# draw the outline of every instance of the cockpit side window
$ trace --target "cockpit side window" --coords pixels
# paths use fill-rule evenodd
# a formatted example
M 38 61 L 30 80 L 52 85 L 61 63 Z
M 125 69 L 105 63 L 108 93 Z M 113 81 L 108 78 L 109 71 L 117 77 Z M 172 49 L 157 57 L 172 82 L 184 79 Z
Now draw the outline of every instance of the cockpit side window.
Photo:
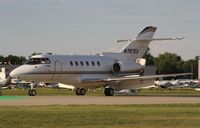
M 50 60 L 47 58 L 31 58 L 25 63 L 28 64 L 32 65 L 37 64 L 50 64 Z
M 46 62 L 46 58 L 41 58 L 41 64 L 45 64 Z
M 50 64 L 50 60 L 47 58 L 45 58 L 45 62 L 46 64 Z

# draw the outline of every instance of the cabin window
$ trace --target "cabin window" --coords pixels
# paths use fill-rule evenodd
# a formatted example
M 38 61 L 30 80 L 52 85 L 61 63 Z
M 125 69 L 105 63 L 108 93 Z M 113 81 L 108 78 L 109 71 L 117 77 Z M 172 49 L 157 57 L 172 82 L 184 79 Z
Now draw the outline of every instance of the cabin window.
M 71 61 L 70 60 L 70 65 L 73 66 L 73 62 Z
M 85 66 L 84 65 L 83 61 L 80 62 L 81 66 Z
M 96 66 L 95 65 L 94 61 L 90 62 L 92 63 L 92 66 Z
M 86 65 L 89 66 L 89 62 L 87 61 L 86 60 Z
M 75 60 L 75 65 L 78 66 L 78 62 L 76 61 Z
M 100 62 L 98 61 L 97 60 L 97 65 L 100 66 Z
M 46 64 L 50 64 L 50 60 L 47 58 L 45 58 L 45 60 Z

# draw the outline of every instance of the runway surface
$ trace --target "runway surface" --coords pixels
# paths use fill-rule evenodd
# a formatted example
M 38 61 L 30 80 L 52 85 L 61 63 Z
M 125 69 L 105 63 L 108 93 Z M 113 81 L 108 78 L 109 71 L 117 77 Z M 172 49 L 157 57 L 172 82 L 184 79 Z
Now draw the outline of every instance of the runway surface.
M 45 105 L 86 105 L 90 104 L 99 105 L 115 105 L 120 104 L 118 105 L 125 104 L 160 104 L 187 103 L 200 103 L 200 97 L 171 97 L 165 96 L 167 97 L 149 96 L 115 96 L 111 97 L 101 96 L 38 96 L 32 97 L 26 96 L 28 97 L 11 98 L 3 99 L 2 97 L 0 100 L 0 106 L 26 106 Z

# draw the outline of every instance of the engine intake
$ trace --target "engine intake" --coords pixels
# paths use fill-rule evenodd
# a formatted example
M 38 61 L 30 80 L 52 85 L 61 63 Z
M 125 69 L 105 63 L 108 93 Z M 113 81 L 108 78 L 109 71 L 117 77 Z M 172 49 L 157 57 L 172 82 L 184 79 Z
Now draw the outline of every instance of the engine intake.
M 114 63 L 112 69 L 113 72 L 115 73 L 119 73 L 121 69 L 120 64 L 118 63 Z

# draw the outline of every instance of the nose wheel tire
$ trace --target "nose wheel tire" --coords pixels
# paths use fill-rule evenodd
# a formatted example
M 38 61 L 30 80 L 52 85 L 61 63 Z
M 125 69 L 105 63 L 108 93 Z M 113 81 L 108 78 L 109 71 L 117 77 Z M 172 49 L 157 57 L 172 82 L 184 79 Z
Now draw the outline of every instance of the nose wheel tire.
M 77 88 L 75 92 L 77 96 L 78 95 L 85 95 L 86 94 L 86 90 L 83 88 Z
M 113 96 L 114 94 L 114 89 L 110 88 L 105 88 L 104 92 L 105 96 Z
M 29 90 L 28 93 L 29 96 L 35 96 L 37 94 L 36 91 L 37 90 L 31 89 L 33 90 Z

